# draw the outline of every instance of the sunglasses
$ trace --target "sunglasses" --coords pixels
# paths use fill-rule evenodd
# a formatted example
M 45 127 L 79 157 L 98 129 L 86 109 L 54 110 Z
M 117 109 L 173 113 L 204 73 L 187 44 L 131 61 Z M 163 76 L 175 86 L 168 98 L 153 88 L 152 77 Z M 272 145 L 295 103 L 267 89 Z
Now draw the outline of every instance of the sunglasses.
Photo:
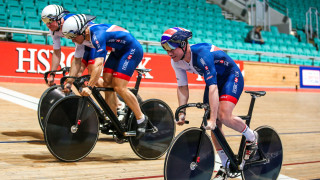
M 45 24 L 49 24 L 53 22 L 54 21 L 56 20 L 52 18 L 44 17 L 46 18 L 41 18 L 41 19 Z
M 161 44 L 164 49 L 164 50 L 169 51 L 176 49 L 178 46 L 179 48 L 179 44 L 167 42 L 163 44 Z

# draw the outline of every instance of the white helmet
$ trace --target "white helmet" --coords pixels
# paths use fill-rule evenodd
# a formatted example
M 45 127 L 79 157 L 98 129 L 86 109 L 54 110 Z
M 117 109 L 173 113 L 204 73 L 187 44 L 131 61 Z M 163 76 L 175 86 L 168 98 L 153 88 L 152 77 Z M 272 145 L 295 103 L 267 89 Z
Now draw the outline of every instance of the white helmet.
M 58 5 L 48 5 L 42 10 L 41 17 L 42 21 L 47 24 L 47 23 L 51 23 L 51 22 L 59 20 L 67 13 L 69 13 L 69 11 L 65 10 L 62 6 Z
M 66 19 L 63 24 L 62 31 L 63 34 L 66 38 L 71 39 L 75 38 L 78 34 L 79 35 L 83 34 L 89 22 L 96 18 L 97 17 L 89 15 L 81 14 L 76 14 Z

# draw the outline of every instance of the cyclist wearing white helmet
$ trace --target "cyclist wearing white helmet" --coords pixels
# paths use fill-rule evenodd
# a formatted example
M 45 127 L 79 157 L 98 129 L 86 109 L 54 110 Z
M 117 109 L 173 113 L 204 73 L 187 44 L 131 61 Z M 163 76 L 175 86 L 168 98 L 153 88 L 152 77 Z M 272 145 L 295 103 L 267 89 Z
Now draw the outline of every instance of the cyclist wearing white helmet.
M 176 27 L 168 29 L 164 32 L 161 38 L 161 44 L 171 58 L 171 63 L 176 75 L 178 86 L 177 90 L 179 106 L 187 104 L 189 97 L 189 93 L 187 75 L 186 71 L 203 76 L 206 84 L 205 90 L 203 98 L 204 103 L 209 103 L 211 109 L 208 124 L 205 128 L 208 130 L 214 130 L 217 126 L 222 131 L 222 124 L 241 133 L 246 137 L 247 143 L 246 142 L 245 160 L 250 159 L 255 153 L 257 149 L 258 134 L 252 130 L 243 122 L 241 118 L 233 115 L 232 113 L 243 90 L 244 82 L 240 69 L 237 65 L 227 54 L 217 47 L 208 43 L 201 43 L 190 46 L 187 41 L 192 37 L 192 33 L 184 28 Z M 212 132 L 211 136 L 222 162 L 222 166 L 216 175 L 214 179 L 227 179 L 227 175 L 225 169 L 228 165 L 228 159 Z M 178 125 L 184 125 L 186 113 L 183 109 L 179 114 L 179 118 Z
M 43 10 L 41 14 L 41 18 L 42 20 L 46 25 L 49 29 L 53 42 L 53 47 L 52 66 L 51 70 L 57 70 L 58 67 L 60 63 L 61 57 L 61 37 L 64 37 L 61 31 L 62 31 L 62 27 L 65 20 L 75 14 L 68 14 L 69 12 L 61 6 L 59 5 L 47 5 Z M 84 54 L 84 45 L 82 45 L 76 44 L 76 48 L 75 52 L 74 57 L 77 61 L 81 61 L 82 60 L 81 66 L 81 70 L 78 75 L 80 76 L 87 66 L 89 74 L 90 74 L 91 70 L 91 64 L 93 64 L 93 60 L 86 59 L 86 60 L 82 59 L 82 58 Z M 48 84 L 50 86 L 54 85 L 54 78 L 55 74 L 51 72 Z M 99 86 L 103 86 L 102 78 L 98 81 L 99 85 Z M 74 59 L 71 63 L 75 63 Z
M 88 83 L 88 87 L 83 88 L 81 95 L 88 96 L 91 94 L 91 90 L 97 81 L 103 69 L 103 78 L 105 87 L 114 87 L 115 92 L 111 92 L 107 91 L 105 93 L 107 102 L 115 114 L 117 106 L 116 101 L 116 92 L 121 96 L 133 112 L 137 120 L 138 125 L 137 132 L 137 139 L 144 135 L 148 119 L 142 112 L 135 96 L 127 87 L 129 81 L 135 69 L 141 61 L 143 57 L 143 50 L 141 44 L 125 29 L 116 25 L 110 24 L 95 24 L 91 22 L 95 17 L 93 16 L 81 14 L 77 14 L 72 16 L 65 21 L 62 30 L 65 37 L 71 39 L 76 43 L 95 48 L 95 52 L 89 52 L 95 60 L 94 67 L 91 74 L 91 77 Z M 107 52 L 106 47 L 111 47 L 112 51 L 109 56 L 107 61 L 105 62 Z M 71 68 L 72 72 L 76 74 L 78 72 L 73 72 L 74 68 Z

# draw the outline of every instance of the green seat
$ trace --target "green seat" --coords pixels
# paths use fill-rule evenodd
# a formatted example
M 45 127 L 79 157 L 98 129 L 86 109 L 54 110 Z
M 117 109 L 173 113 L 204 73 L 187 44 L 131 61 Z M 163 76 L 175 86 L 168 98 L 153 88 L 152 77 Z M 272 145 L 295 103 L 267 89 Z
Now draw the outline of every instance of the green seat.
M 38 44 L 46 44 L 46 38 L 44 36 L 34 35 L 28 35 L 28 41 L 29 43 Z
M 269 56 L 260 56 L 260 62 L 269 62 Z
M 26 34 L 21 34 L 13 33 L 12 35 L 12 39 L 11 37 L 12 41 L 21 42 L 26 42 L 27 38 Z
M 314 60 L 314 66 L 316 66 L 320 67 L 320 60 Z
M 308 59 L 304 59 L 303 62 L 304 65 L 308 66 L 312 66 L 312 60 Z
M 248 55 L 246 54 L 239 54 L 239 60 L 244 61 L 248 61 Z
M 278 63 L 285 64 L 289 64 L 289 58 L 285 57 L 281 57 L 283 58 L 278 58 Z
M 268 62 L 273 63 L 278 63 L 278 57 L 270 57 Z
M 239 60 L 239 54 L 237 53 L 228 53 L 229 56 L 234 60 Z
M 258 62 L 259 60 L 259 56 L 257 55 L 248 55 L 248 60 L 251 61 Z
M 296 65 L 304 65 L 304 61 L 301 59 L 296 59 Z

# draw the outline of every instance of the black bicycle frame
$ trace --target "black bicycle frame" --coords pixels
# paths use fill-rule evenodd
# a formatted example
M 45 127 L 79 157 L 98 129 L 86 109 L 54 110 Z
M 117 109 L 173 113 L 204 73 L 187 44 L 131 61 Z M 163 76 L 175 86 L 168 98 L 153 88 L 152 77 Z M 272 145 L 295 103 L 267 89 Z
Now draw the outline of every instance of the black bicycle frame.
M 117 117 L 106 102 L 100 93 L 100 91 L 114 91 L 114 89 L 112 88 L 99 87 L 96 87 L 92 88 L 92 94 L 95 99 L 101 107 L 102 109 L 109 118 L 114 126 L 118 134 L 117 134 L 119 138 L 123 138 L 125 135 L 126 130 L 123 128 L 120 122 Z M 63 88 L 64 81 L 68 78 L 73 78 L 77 80 L 73 83 L 78 91 L 81 91 L 81 88 L 85 81 L 89 80 L 90 76 L 86 75 L 87 76 L 77 77 L 62 77 L 60 81 L 62 88 Z M 137 96 L 143 72 L 142 70 L 137 69 L 138 71 L 138 75 L 136 83 L 134 88 L 130 89 L 131 92 L 136 96 Z M 86 100 L 88 100 L 92 103 L 94 108 L 100 116 L 104 117 L 101 111 L 101 110 L 95 102 L 90 97 Z M 128 122 L 130 115 L 133 111 L 129 108 L 124 119 L 126 123 Z M 145 69 L 144 72 L 148 72 L 151 70 L 149 69 Z M 84 106 L 82 104 L 86 101 L 81 101 L 81 102 L 80 106 Z

